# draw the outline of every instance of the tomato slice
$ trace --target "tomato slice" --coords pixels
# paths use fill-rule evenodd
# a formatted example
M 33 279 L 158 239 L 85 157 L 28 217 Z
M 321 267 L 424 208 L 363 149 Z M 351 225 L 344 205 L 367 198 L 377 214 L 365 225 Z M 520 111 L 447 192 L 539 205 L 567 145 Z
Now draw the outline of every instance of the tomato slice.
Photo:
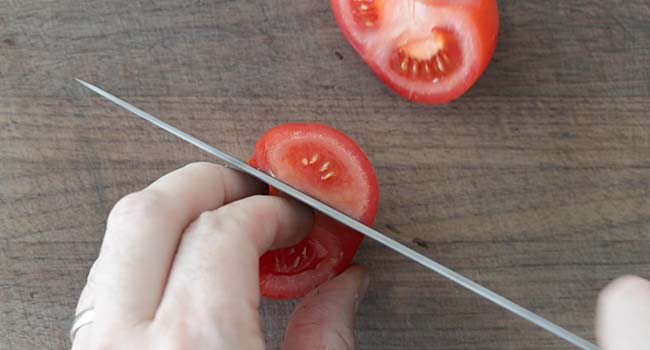
M 332 5 L 338 24 L 348 40 L 364 60 L 385 83 L 400 95 L 412 100 L 425 103 L 445 103 L 457 98 L 467 91 L 478 79 L 485 70 L 491 59 L 496 46 L 499 22 L 497 0 L 332 0 Z
M 347 135 L 329 126 L 313 123 L 289 123 L 269 129 L 257 143 L 254 157 L 250 162 L 262 170 L 321 200 L 368 225 L 372 224 L 378 209 L 379 192 L 376 174 L 370 162 L 359 146 Z M 362 235 L 317 212 L 313 229 L 302 241 L 291 247 L 273 250 L 263 255 L 260 260 L 260 284 L 262 296 L 279 299 L 289 299 L 303 296 L 309 291 L 344 271 L 350 264 L 362 240 Z

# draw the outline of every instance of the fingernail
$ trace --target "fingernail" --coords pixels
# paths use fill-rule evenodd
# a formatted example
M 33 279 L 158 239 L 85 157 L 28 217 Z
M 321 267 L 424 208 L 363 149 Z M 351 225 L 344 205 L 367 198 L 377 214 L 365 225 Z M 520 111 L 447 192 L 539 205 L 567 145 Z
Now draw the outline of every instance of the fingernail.
M 366 296 L 369 285 L 369 277 L 367 273 L 360 285 L 355 297 L 355 303 L 354 307 L 355 309 L 355 313 L 358 309 L 360 304 Z

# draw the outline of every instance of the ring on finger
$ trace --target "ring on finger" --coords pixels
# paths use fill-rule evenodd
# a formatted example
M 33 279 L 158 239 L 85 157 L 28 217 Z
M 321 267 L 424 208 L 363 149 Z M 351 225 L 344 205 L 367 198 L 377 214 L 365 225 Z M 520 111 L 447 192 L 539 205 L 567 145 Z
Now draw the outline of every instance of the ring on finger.
M 75 336 L 79 329 L 85 326 L 90 324 L 94 321 L 95 315 L 95 309 L 92 307 L 83 310 L 74 317 L 70 331 L 69 335 L 71 343 L 74 341 Z

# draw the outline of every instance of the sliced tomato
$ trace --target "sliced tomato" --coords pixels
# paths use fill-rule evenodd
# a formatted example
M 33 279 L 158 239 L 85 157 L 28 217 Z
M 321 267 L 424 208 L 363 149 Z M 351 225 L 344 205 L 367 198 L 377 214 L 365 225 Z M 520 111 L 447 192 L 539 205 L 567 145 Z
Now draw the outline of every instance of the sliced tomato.
M 457 98 L 467 91 L 479 78 L 492 58 L 497 42 L 499 20 L 496 0 L 332 0 L 332 5 L 337 22 L 348 40 L 364 60 L 385 83 L 400 95 L 415 101 L 426 103 L 445 103 Z
M 372 224 L 378 209 L 379 192 L 376 174 L 370 162 L 359 146 L 349 137 L 336 129 L 322 124 L 290 123 L 270 129 L 261 137 L 256 146 L 254 158 L 250 162 L 262 170 L 321 200 L 368 225 Z M 273 250 L 263 255 L 260 260 L 260 284 L 262 295 L 272 298 L 287 299 L 304 296 L 309 291 L 344 271 L 350 264 L 362 240 L 362 235 L 317 212 L 313 229 L 302 241 L 291 247 Z

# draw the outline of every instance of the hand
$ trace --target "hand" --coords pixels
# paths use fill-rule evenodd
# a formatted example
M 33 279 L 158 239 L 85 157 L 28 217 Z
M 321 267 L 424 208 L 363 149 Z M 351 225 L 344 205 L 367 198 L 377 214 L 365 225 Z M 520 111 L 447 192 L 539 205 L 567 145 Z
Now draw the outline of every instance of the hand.
M 93 265 L 77 306 L 77 313 L 92 307 L 96 311 L 93 322 L 79 329 L 73 343 L 74 349 L 264 349 L 259 317 L 260 297 L 258 275 L 258 257 L 270 249 L 294 244 L 307 234 L 312 226 L 313 214 L 310 209 L 289 199 L 259 195 L 266 192 L 266 185 L 236 171 L 208 163 L 195 163 L 175 171 L 161 178 L 142 191 L 128 195 L 118 202 L 109 215 L 106 232 L 99 256 Z M 356 308 L 364 295 L 368 281 L 365 269 L 355 265 L 305 297 L 293 313 L 284 339 L 284 349 L 354 349 L 353 326 Z
M 602 291 L 598 303 L 596 333 L 602 350 L 650 350 L 650 282 L 641 278 L 632 276 L 625 276 L 614 281 Z

